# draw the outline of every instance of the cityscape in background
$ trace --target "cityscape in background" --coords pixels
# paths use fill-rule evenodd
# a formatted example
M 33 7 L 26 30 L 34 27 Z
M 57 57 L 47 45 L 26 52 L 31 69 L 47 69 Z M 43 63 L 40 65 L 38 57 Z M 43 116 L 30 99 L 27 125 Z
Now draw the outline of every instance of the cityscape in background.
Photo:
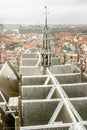
M 87 130 L 87 18 L 86 14 L 87 10 L 87 0 L 23 0 L 0 0 L 0 130 Z
M 34 53 L 39 50 L 40 51 L 42 47 L 43 35 L 43 29 L 44 25 L 37 25 L 15 24 L 0 24 L 0 64 L 3 64 L 7 61 L 9 61 L 17 72 L 19 69 L 20 64 L 21 60 L 21 54 L 25 52 L 28 53 L 30 53 L 28 52 Z M 87 60 L 87 25 L 48 25 L 49 29 L 49 34 L 51 38 L 50 40 L 51 48 L 51 52 L 56 54 L 56 57 L 60 57 L 62 64 L 66 59 L 66 62 L 70 62 L 76 65 L 78 65 L 81 58 L 83 61 L 83 71 L 87 72 L 87 66 L 86 68 Z

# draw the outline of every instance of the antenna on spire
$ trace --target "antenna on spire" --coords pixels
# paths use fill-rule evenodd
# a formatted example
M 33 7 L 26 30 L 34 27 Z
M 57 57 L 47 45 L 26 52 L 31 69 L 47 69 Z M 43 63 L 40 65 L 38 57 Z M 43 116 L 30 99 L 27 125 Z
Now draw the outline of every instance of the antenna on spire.
M 45 27 L 47 31 L 47 14 L 49 14 L 47 11 L 47 6 L 45 6 L 45 14 L 44 12 L 45 16 Z
M 45 26 L 47 30 L 47 7 L 45 5 Z

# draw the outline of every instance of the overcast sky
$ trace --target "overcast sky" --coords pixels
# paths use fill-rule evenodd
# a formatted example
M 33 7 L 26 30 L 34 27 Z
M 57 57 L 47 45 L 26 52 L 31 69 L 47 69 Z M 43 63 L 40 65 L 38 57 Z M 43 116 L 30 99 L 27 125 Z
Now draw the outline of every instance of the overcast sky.
M 45 17 L 43 13 L 45 11 L 44 7 L 47 6 L 49 14 L 48 17 L 48 23 L 51 24 L 87 24 L 87 0 L 0 0 L 0 23 L 4 23 L 27 24 L 43 24 L 44 22 L 44 17 Z

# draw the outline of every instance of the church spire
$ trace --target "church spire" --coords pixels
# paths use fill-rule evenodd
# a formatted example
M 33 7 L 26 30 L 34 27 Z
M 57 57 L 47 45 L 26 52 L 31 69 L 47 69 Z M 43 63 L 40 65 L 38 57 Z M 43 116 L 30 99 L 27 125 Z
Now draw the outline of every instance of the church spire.
M 43 31 L 44 31 L 43 34 L 43 45 L 41 53 L 41 66 L 45 67 L 43 68 L 50 67 L 51 63 L 51 53 L 50 44 L 50 40 L 48 32 L 47 18 L 47 13 L 48 15 L 47 11 L 47 7 L 45 5 L 45 25 Z
M 45 5 L 45 28 L 47 31 L 47 7 Z

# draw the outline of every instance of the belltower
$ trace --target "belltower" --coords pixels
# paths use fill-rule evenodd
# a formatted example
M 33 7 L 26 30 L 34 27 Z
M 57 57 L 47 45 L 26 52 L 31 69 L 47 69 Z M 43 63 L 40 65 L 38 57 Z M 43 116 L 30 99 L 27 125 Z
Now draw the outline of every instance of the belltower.
M 43 29 L 43 43 L 41 53 L 41 66 L 45 69 L 47 68 L 45 67 L 50 67 L 51 65 L 51 52 L 50 43 L 49 32 L 47 24 L 47 13 L 48 15 L 47 11 L 47 7 L 45 5 L 45 25 Z

